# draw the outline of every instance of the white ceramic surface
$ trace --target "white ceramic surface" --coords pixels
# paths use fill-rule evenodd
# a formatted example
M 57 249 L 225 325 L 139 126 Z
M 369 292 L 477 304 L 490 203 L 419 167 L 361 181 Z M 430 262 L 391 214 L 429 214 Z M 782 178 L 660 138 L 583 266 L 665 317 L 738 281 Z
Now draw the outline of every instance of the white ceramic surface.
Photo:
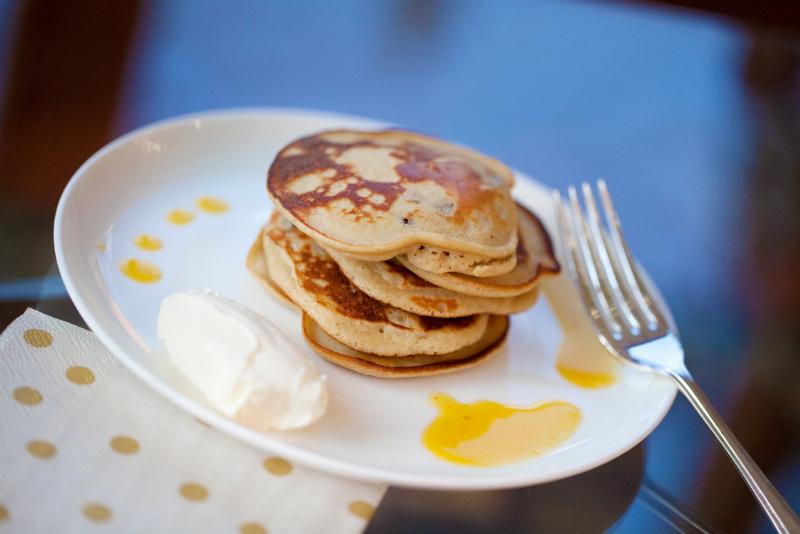
M 244 255 L 271 209 L 265 190 L 265 173 L 276 151 L 293 138 L 329 127 L 382 127 L 382 122 L 321 112 L 279 109 L 256 109 L 205 113 L 168 120 L 131 132 L 102 149 L 78 170 L 63 193 L 55 220 L 55 246 L 59 269 L 75 306 L 98 337 L 129 369 L 164 396 L 220 430 L 260 448 L 302 464 L 342 476 L 406 486 L 448 489 L 504 488 L 545 482 L 582 472 L 610 460 L 637 444 L 660 422 L 672 403 L 676 390 L 669 381 L 625 367 L 620 378 L 610 389 L 582 389 L 564 380 L 555 370 L 556 353 L 564 335 L 548 301 L 543 297 L 531 311 L 513 317 L 509 340 L 499 354 L 476 368 L 447 376 L 389 381 L 362 376 L 331 365 L 307 351 L 329 377 L 331 400 L 329 413 L 314 426 L 299 431 L 263 433 L 249 429 L 215 412 L 172 366 L 156 336 L 156 318 L 161 299 L 173 291 L 208 287 L 239 301 L 273 320 L 303 346 L 299 316 L 271 298 L 244 268 Z M 467 468 L 442 461 L 424 449 L 419 436 L 437 413 L 428 398 L 432 392 L 447 392 L 463 402 L 485 399 L 521 406 L 554 399 L 572 402 L 584 412 L 583 421 L 572 438 L 546 456 L 499 468 Z M 514 195 L 540 215 L 552 233 L 554 226 L 547 189 L 528 178 L 519 175 Z M 117 268 L 126 258 L 140 258 L 156 264 L 164 271 L 162 281 L 148 286 L 130 281 Z M 225 199 L 232 207 L 228 213 L 213 216 L 194 209 L 194 199 L 205 194 Z M 142 252 L 132 244 L 133 237 L 144 232 L 160 237 L 165 245 L 160 252 Z M 180 227 L 166 223 L 165 214 L 173 208 L 188 208 L 198 213 L 193 223 Z M 566 279 L 553 279 L 548 289 L 566 295 L 567 307 L 578 304 Z M 585 358 L 610 359 L 596 343 L 590 343 Z

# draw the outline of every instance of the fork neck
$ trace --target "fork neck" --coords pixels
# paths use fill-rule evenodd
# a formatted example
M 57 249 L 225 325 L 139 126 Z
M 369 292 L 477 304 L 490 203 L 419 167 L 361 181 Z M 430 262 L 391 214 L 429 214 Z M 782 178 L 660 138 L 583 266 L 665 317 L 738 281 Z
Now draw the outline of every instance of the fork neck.
M 664 336 L 627 349 L 627 354 L 635 363 L 661 372 L 671 376 L 677 380 L 679 377 L 685 380 L 692 380 L 691 375 L 685 365 L 683 348 L 677 336 L 671 332 L 667 332 Z

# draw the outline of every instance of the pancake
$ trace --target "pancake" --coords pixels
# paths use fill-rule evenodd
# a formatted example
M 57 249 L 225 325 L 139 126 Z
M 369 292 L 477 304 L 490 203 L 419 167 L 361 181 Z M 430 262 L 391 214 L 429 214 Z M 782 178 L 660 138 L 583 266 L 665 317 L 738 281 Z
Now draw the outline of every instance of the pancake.
M 456 318 L 436 318 L 417 315 L 376 300 L 360 290 L 348 280 L 331 257 L 307 236 L 296 229 L 276 212 L 265 229 L 263 241 L 269 276 L 302 310 L 308 314 L 331 336 L 342 343 L 358 350 L 382 356 L 402 356 L 412 354 L 441 354 L 454 351 L 478 341 L 486 329 L 488 315 L 482 314 Z
M 259 232 L 255 241 L 249 250 L 246 259 L 246 266 L 249 272 L 267 289 L 270 294 L 283 303 L 295 309 L 296 305 L 280 287 L 276 285 L 269 275 L 265 256 L 263 252 L 263 229 Z
M 390 304 L 398 308 L 417 314 L 438 317 L 458 317 L 481 313 L 504 315 L 521 312 L 531 307 L 537 301 L 538 293 L 537 287 L 517 296 L 511 297 L 491 298 L 461 294 L 434 285 L 393 261 L 370 262 L 354 259 L 328 248 L 328 253 L 336 261 L 344 275 L 357 287 L 374 299 Z
M 421 245 L 405 254 L 409 262 L 418 268 L 429 272 L 442 274 L 452 272 L 479 277 L 499 276 L 512 271 L 516 265 L 517 259 L 516 253 L 504 258 L 492 259 L 486 259 L 479 256 L 446 250 L 435 247 Z
M 437 356 L 423 355 L 415 355 L 400 357 L 381 357 L 352 349 L 338 342 L 329 336 L 325 332 L 309 315 L 303 313 L 303 332 L 306 340 L 314 351 L 326 360 L 359 373 L 376 377 L 391 378 L 417 377 L 448 373 L 472 367 L 487 359 L 501 347 L 508 331 L 509 321 L 506 316 L 491 316 L 485 332 L 481 339 L 475 343 L 454 352 Z
M 517 204 L 519 211 L 519 242 L 516 250 L 517 264 L 511 272 L 502 276 L 478 278 L 456 273 L 432 273 L 418 268 L 403 256 L 397 256 L 397 261 L 420 277 L 438 286 L 456 292 L 474 296 L 496 298 L 522 295 L 536 287 L 541 276 L 560 272 L 560 266 L 555 256 L 552 241 L 541 221 L 532 213 L 521 205 Z
M 267 190 L 278 210 L 299 229 L 322 245 L 364 260 L 381 261 L 414 250 L 420 245 L 472 255 L 484 260 L 508 258 L 514 254 L 517 244 L 517 213 L 510 192 L 514 179 L 511 170 L 498 161 L 471 150 L 416 133 L 393 130 L 373 132 L 346 130 L 333 130 L 299 139 L 280 151 L 268 171 Z

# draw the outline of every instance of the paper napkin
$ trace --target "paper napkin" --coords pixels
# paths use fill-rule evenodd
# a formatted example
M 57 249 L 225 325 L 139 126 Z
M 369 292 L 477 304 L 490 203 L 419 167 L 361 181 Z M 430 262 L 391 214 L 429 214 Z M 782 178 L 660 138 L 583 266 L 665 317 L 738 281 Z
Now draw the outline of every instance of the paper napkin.
M 0 336 L 0 532 L 195 532 L 290 533 L 317 532 L 346 533 L 363 531 L 386 487 L 340 479 L 298 466 L 280 457 L 271 456 L 214 430 L 159 396 L 117 362 L 92 333 L 29 309 Z

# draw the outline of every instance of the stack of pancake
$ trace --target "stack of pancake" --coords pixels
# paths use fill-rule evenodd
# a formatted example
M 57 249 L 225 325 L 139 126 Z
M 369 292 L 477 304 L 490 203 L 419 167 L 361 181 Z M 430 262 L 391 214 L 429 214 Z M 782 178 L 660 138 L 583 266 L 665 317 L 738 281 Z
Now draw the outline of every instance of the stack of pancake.
M 560 271 L 548 234 L 537 217 L 512 199 L 513 173 L 500 162 L 468 149 L 415 133 L 391 130 L 377 132 L 334 130 L 299 139 L 280 150 L 268 172 L 267 190 L 276 208 L 251 249 L 247 259 L 248 267 L 276 297 L 301 308 L 304 338 L 321 357 L 358 372 L 379 377 L 425 376 L 463 369 L 485 360 L 503 343 L 510 324 L 507 315 L 523 311 L 536 303 L 540 276 Z

